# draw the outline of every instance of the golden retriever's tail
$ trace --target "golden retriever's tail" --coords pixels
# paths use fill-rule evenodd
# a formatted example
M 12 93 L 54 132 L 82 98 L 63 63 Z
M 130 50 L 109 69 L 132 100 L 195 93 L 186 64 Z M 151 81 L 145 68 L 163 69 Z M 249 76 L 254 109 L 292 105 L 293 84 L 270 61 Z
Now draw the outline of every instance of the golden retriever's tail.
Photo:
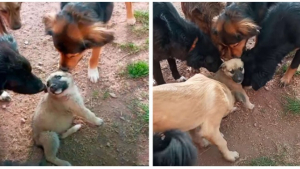
M 153 165 L 156 166 L 192 166 L 197 164 L 198 162 L 198 153 L 197 149 L 194 145 L 189 135 L 186 133 L 179 130 L 170 130 L 163 133 L 155 134 L 153 138 Z

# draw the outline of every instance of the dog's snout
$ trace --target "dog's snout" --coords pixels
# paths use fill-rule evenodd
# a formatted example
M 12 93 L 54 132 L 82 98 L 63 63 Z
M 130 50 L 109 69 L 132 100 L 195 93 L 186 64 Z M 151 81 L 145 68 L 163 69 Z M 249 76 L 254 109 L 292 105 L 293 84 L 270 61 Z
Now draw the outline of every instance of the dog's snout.
M 13 30 L 17 30 L 21 28 L 21 24 L 14 24 L 12 27 Z
M 59 69 L 65 72 L 68 72 L 69 70 L 69 68 L 68 67 L 60 66 Z

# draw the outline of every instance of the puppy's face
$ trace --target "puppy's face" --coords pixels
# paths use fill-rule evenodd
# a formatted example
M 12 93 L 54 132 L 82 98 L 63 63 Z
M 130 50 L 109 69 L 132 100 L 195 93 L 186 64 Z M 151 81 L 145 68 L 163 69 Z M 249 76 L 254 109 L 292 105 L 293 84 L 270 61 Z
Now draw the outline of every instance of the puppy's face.
M 82 58 L 82 54 L 85 50 L 97 47 L 101 47 L 110 42 L 113 41 L 114 37 L 113 32 L 105 30 L 102 24 L 93 22 L 94 23 L 86 23 L 83 18 L 72 16 L 72 10 L 69 14 L 66 10 L 70 10 L 67 5 L 62 12 L 55 14 L 48 14 L 44 16 L 43 20 L 47 34 L 52 36 L 55 48 L 59 51 L 60 55 L 60 60 L 59 64 L 61 69 L 66 71 L 74 68 Z
M 227 77 L 231 77 L 234 82 L 238 83 L 242 83 L 242 82 L 244 78 L 244 66 L 243 62 L 239 59 L 235 58 L 237 59 L 232 59 L 224 62 L 220 67 L 223 72 L 224 72 Z
M 22 2 L 0 2 L 0 8 L 1 16 L 3 16 L 11 29 L 14 30 L 20 29 L 22 25 L 21 23 L 20 12 Z
M 232 6 L 227 7 L 224 12 L 217 16 L 213 19 L 212 30 L 213 34 L 218 37 L 220 44 L 224 47 L 222 48 L 227 49 L 221 53 L 225 53 L 222 55 L 230 55 L 233 57 L 241 57 L 242 53 L 245 48 L 247 40 L 252 37 L 258 35 L 260 29 L 258 25 L 256 25 L 252 19 L 244 17 L 243 11 L 237 8 L 236 9 L 234 5 L 230 5 Z
M 61 71 L 59 71 L 51 74 L 47 79 L 47 90 L 50 94 L 59 96 L 60 95 L 64 95 L 69 88 L 72 87 L 73 83 L 73 79 L 70 73 L 65 72 Z

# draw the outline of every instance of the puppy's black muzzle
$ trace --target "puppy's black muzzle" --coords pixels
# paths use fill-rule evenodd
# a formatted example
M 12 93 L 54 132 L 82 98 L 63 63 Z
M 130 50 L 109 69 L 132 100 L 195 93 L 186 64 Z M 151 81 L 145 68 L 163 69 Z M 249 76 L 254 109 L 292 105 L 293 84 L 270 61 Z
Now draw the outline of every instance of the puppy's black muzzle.
M 234 82 L 238 83 L 242 83 L 244 78 L 244 75 L 241 71 L 237 70 L 236 70 L 232 78 Z

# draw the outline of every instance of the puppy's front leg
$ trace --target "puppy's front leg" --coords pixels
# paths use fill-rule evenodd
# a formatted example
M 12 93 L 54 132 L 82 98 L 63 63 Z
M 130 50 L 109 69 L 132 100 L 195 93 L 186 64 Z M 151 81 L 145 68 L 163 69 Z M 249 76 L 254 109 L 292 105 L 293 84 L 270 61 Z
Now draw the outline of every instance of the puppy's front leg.
M 75 112 L 75 114 L 86 119 L 89 122 L 95 125 L 100 125 L 104 122 L 103 121 L 101 118 L 97 117 L 96 116 L 96 115 L 83 105 L 81 105 Z
M 238 92 L 234 92 L 234 93 L 236 100 L 243 102 L 244 106 L 249 109 L 251 110 L 256 106 L 250 102 L 249 98 L 244 90 L 242 90 Z

